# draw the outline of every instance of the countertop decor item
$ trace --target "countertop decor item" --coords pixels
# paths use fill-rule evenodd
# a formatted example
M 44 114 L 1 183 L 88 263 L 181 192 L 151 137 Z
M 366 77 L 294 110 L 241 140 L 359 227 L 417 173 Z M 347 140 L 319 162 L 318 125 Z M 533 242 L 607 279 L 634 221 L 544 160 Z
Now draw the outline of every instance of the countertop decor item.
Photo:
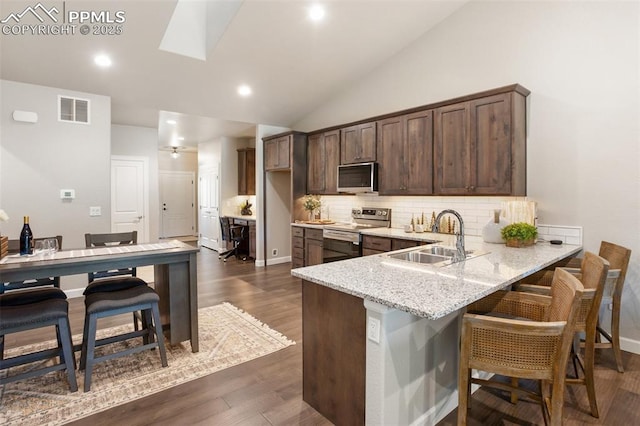
M 1 229 L 0 230 L 0 259 L 7 255 L 8 253 L 8 237 L 6 236 L 2 236 Z M 9 217 L 4 210 L 0 209 L 0 222 L 4 222 L 9 220 Z
M 320 219 L 320 217 L 315 217 L 315 211 L 320 209 L 322 203 L 318 195 L 313 195 L 309 194 L 304 197 L 303 202 L 303 206 L 305 210 L 309 212 L 309 221 L 313 221 L 315 219 Z
M 482 232 L 483 241 L 489 243 L 497 243 L 502 244 L 504 241 L 501 234 L 501 230 L 509 223 L 505 218 L 501 217 L 501 210 L 499 209 L 494 210 L 494 215 L 492 219 L 483 227 Z
M 535 242 L 538 232 L 536 227 L 530 224 L 523 222 L 518 222 L 505 226 L 501 231 L 501 237 L 505 240 L 508 247 L 525 247 L 533 245 Z
M 250 200 L 246 200 L 241 206 L 241 215 L 246 216 L 251 216 L 252 214 L 251 208 L 252 204 L 248 201 Z

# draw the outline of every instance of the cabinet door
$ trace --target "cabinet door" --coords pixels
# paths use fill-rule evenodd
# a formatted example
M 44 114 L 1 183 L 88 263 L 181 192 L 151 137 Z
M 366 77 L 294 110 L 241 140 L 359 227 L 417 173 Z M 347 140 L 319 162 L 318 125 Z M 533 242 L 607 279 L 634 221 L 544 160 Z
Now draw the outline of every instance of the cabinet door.
M 325 143 L 323 134 L 316 134 L 308 136 L 307 151 L 307 192 L 314 194 L 320 194 L 325 192 Z
M 309 239 L 305 238 L 305 266 L 309 266 L 321 264 L 323 263 L 323 244 L 321 240 Z
M 337 169 L 340 162 L 340 134 L 339 130 L 324 133 L 324 146 L 325 154 L 324 175 L 325 179 L 324 186 L 324 194 L 337 194 Z
M 511 195 L 511 175 L 512 171 L 511 150 L 511 98 L 509 94 L 502 94 L 472 101 L 470 103 L 470 121 L 471 125 L 470 138 L 472 142 L 470 162 L 470 192 L 475 194 L 498 195 Z
M 238 149 L 238 195 L 255 195 L 255 149 Z
M 266 141 L 264 145 L 265 165 L 265 171 L 274 170 L 284 170 L 290 168 L 290 148 L 291 136 L 284 136 L 279 138 Z
M 435 193 L 441 195 L 458 195 L 467 194 L 470 186 L 470 145 L 469 124 L 470 116 L 469 111 L 470 107 L 468 101 L 439 108 L 435 110 L 434 150 L 435 176 L 434 181 Z
M 378 162 L 378 187 L 380 195 L 403 195 L 406 187 L 405 180 L 404 163 L 409 160 L 404 153 L 404 141 L 403 134 L 404 120 L 403 115 L 382 120 L 378 122 L 378 144 L 377 148 Z
M 404 138 L 405 142 L 403 151 L 405 180 L 403 193 L 410 195 L 429 195 L 433 193 L 433 110 L 428 110 L 406 115 L 404 118 Z
M 341 130 L 341 139 L 340 143 L 341 155 L 341 164 L 349 164 L 376 161 L 376 122 L 372 122 L 346 127 Z

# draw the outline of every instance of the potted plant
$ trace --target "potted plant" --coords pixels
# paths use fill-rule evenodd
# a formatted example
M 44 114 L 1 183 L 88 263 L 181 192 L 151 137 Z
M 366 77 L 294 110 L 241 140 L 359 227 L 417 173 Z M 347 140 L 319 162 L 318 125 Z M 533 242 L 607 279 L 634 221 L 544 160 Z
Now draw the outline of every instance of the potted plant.
M 505 226 L 501 231 L 501 237 L 505 240 L 508 247 L 524 247 L 534 245 L 538 232 L 536 227 L 526 222 L 518 222 Z

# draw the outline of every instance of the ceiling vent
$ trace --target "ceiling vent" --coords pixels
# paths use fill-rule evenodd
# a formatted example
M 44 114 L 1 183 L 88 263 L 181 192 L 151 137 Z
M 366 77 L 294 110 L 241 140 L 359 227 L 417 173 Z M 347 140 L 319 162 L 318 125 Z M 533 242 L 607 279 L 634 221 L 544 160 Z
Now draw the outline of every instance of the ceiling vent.
M 90 101 L 85 99 L 73 98 L 61 96 L 58 96 L 59 102 L 59 121 L 87 124 L 90 124 L 89 115 L 89 105 Z

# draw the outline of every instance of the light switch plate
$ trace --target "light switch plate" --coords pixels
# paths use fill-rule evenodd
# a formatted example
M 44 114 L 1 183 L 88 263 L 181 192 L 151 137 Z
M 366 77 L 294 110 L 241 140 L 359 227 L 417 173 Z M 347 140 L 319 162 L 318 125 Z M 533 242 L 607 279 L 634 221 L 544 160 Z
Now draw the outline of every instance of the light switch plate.
M 91 207 L 90 208 L 89 215 L 92 216 L 101 216 L 101 207 L 99 206 L 93 206 Z
M 380 343 L 380 320 L 376 318 L 369 317 L 368 322 L 368 326 L 367 335 L 368 339 L 376 343 Z

